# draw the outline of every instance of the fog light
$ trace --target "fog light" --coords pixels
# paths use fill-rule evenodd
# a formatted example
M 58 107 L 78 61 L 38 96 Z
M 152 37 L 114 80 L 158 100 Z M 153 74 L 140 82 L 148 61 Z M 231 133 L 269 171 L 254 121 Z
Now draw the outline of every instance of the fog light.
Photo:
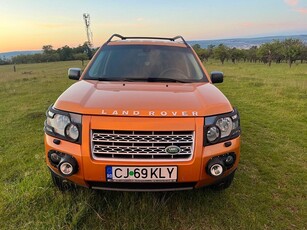
M 57 166 L 60 173 L 64 176 L 70 176 L 74 174 L 78 171 L 78 164 L 75 158 L 70 155 L 66 154 L 65 155 L 62 159 L 61 157 L 61 161 Z
M 58 164 L 60 162 L 61 158 L 56 152 L 54 152 L 50 154 L 50 160 L 53 162 L 51 163 Z
M 232 155 L 228 155 L 225 160 L 225 164 L 228 165 L 229 165 L 233 164 L 234 160 L 234 157 Z
M 206 172 L 210 175 L 214 177 L 218 177 L 222 175 L 226 169 L 224 159 L 220 157 L 215 157 L 210 160 L 209 161 L 206 167 Z
M 68 162 L 64 162 L 59 165 L 59 169 L 62 174 L 66 176 L 68 176 L 72 175 L 74 170 L 73 166 L 69 163 Z
M 51 165 L 55 167 L 58 167 L 58 165 L 62 160 L 62 159 L 65 155 L 65 154 L 58 151 L 52 150 L 51 149 L 48 153 L 48 158 Z
M 216 177 L 221 175 L 223 172 L 223 168 L 221 164 L 215 164 L 211 166 L 210 169 L 209 169 L 212 176 L 216 176 Z

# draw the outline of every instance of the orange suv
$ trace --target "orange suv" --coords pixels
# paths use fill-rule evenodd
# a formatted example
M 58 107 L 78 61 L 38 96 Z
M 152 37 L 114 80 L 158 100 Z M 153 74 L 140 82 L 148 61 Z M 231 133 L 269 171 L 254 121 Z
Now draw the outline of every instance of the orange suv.
M 212 83 L 223 83 L 223 72 L 213 72 L 209 75 L 194 51 L 181 36 L 170 38 L 148 37 L 124 37 L 115 33 L 97 52 L 83 72 L 77 68 L 71 68 L 68 72 L 69 79 L 79 80 L 66 90 L 46 112 L 47 117 L 44 125 L 46 159 L 54 184 L 61 190 L 71 189 L 78 185 L 95 189 L 133 191 L 158 191 L 181 190 L 210 186 L 216 189 L 225 189 L 231 185 L 240 157 L 240 121 L 238 112 L 227 99 Z

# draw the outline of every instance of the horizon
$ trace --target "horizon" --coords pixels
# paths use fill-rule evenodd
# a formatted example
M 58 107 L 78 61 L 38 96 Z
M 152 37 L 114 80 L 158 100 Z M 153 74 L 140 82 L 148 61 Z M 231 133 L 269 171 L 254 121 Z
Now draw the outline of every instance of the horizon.
M 243 39 L 256 39 L 265 38 L 282 37 L 292 37 L 303 36 L 307 36 L 307 32 L 306 34 L 301 34 L 283 35 L 277 35 L 254 37 L 240 37 L 226 38 L 208 39 L 190 40 L 186 40 L 187 42 L 208 41 L 220 41 L 224 40 Z M 41 49 L 38 49 L 34 50 L 20 50 L 4 51 L 0 51 L 0 54 L 8 53 L 19 52 L 29 52 L 44 51 Z M 69 46 L 70 48 L 74 48 L 78 46 L 78 45 L 76 46 Z M 66 45 L 64 45 L 61 47 L 53 48 L 56 50 L 57 48 L 61 48 Z M 101 46 L 96 46 L 98 47 L 94 47 L 94 48 L 98 48 Z M 81 45 L 83 44 L 78 44 Z M 101 44 L 103 44 L 102 42 Z
M 98 47 L 114 33 L 118 33 L 127 36 L 157 36 L 170 37 L 180 34 L 188 41 L 215 40 L 221 40 L 247 38 L 256 38 L 282 36 L 307 35 L 307 0 L 273 0 L 269 2 L 264 0 L 253 2 L 238 0 L 231 1 L 219 0 L 214 3 L 208 0 L 192 0 L 188 2 L 182 0 L 174 1 L 152 0 L 141 2 L 133 0 L 100 1 L 96 0 L 82 1 L 64 1 L 56 0 L 51 3 L 47 0 L 43 0 L 38 2 L 17 0 L 3 0 L 1 19 L 7 23 L 0 24 L 0 53 L 33 50 L 41 50 L 43 45 L 51 45 L 56 49 L 67 45 L 73 48 L 87 41 L 83 13 L 89 13 L 91 17 L 91 29 L 93 33 L 94 47 Z

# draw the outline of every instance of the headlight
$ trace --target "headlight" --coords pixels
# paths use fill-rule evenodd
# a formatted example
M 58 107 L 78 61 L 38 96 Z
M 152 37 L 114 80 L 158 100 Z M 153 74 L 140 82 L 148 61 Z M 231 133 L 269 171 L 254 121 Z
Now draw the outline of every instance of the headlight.
M 207 132 L 207 137 L 208 139 L 211 143 L 215 141 L 220 137 L 220 133 L 219 129 L 215 126 L 213 126 L 209 128 Z
M 47 117 L 47 124 L 53 127 L 55 133 L 57 133 L 63 136 L 65 135 L 64 132 L 64 131 L 66 127 L 70 122 L 70 118 L 68 116 L 59 114 L 55 114 L 53 118 L 49 117 Z
M 228 136 L 229 136 L 230 132 L 231 134 L 232 128 L 232 123 L 233 123 L 231 118 L 229 117 L 222 117 L 224 118 L 219 118 L 216 122 L 217 127 L 221 130 L 221 138 Z
M 79 135 L 79 131 L 76 125 L 72 124 L 70 124 L 70 125 L 66 127 L 66 135 L 70 137 L 71 139 L 76 140 L 78 139 Z
M 204 137 L 204 144 L 206 145 L 210 145 L 225 141 L 239 136 L 240 134 L 240 120 L 238 112 L 235 108 L 234 111 L 230 113 L 226 114 L 219 115 L 207 117 L 205 118 Z
M 67 140 L 72 142 L 76 142 L 80 143 L 81 142 L 80 138 L 81 128 L 81 115 L 77 114 L 70 113 L 57 110 L 51 107 L 50 106 L 46 113 L 47 118 L 45 123 L 45 127 L 44 129 L 46 133 L 52 136 L 58 137 L 58 138 Z

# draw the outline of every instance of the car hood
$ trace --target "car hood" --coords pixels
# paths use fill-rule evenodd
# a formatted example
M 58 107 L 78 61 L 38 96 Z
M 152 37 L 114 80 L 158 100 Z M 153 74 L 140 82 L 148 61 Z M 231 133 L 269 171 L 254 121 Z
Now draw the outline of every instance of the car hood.
M 209 83 L 173 83 L 141 82 L 119 82 L 97 81 L 81 80 L 69 87 L 58 99 L 54 105 L 56 109 L 82 114 L 114 116 L 157 116 L 161 117 L 166 116 L 168 117 L 173 116 L 179 117 L 190 116 L 208 116 L 232 111 L 232 106 L 224 95 L 213 85 Z

